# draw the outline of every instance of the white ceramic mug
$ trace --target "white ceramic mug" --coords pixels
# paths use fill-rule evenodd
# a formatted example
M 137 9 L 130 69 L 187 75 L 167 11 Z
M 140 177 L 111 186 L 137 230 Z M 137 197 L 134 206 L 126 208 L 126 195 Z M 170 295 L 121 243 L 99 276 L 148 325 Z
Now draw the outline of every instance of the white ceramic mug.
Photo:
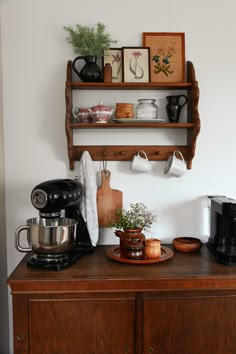
M 167 175 L 176 177 L 180 177 L 184 175 L 187 169 L 187 167 L 183 156 L 181 152 L 177 150 L 172 154 L 174 155 L 170 156 L 165 165 L 164 170 L 164 174 Z M 179 159 L 177 156 L 178 154 L 180 157 Z
M 151 163 L 148 159 L 147 155 L 146 154 L 143 150 L 141 150 L 135 155 L 134 156 L 131 165 L 130 169 L 133 171 L 145 173 L 148 173 L 151 169 Z M 140 156 L 143 155 L 144 157 Z

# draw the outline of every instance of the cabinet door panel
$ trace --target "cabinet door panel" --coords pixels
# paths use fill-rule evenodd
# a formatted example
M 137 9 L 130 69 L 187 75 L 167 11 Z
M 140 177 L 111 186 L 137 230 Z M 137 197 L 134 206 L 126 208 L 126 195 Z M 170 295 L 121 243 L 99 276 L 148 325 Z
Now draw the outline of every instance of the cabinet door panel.
M 173 354 L 236 354 L 236 296 L 194 297 L 177 297 L 170 296 L 169 298 L 151 299 L 145 299 L 143 305 L 143 321 L 144 325 L 143 342 L 143 353 L 148 354 L 152 353 Z
M 57 299 L 37 300 L 30 301 L 29 312 L 30 330 L 30 354 L 36 354 L 109 354 L 134 353 L 135 319 L 135 302 L 131 299 L 120 299 L 116 300 L 108 298 L 104 299 L 65 299 L 61 300 Z

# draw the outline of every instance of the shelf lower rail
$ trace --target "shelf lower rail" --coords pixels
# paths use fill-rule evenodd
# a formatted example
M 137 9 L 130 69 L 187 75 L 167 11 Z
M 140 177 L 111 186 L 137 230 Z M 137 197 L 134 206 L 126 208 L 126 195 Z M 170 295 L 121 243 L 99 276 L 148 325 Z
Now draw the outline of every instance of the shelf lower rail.
M 84 151 L 88 151 L 93 161 L 131 161 L 134 155 L 140 150 L 144 150 L 146 153 L 150 161 L 166 161 L 173 153 L 176 149 L 182 153 L 187 164 L 187 168 L 191 169 L 192 164 L 192 160 L 194 156 L 194 151 L 188 146 L 154 146 L 140 145 L 138 146 L 73 146 L 69 149 L 70 169 L 73 170 L 74 168 L 74 161 L 79 161 Z
M 193 124 L 195 123 L 102 123 L 74 123 L 74 122 L 69 124 L 72 129 L 100 129 L 119 128 L 123 129 L 128 128 L 144 128 L 171 129 L 193 129 L 195 125 Z

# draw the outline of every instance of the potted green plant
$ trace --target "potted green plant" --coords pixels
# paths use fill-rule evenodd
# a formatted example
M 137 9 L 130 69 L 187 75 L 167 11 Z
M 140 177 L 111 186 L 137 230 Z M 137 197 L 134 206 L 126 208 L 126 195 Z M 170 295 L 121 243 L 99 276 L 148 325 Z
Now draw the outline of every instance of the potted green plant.
M 71 26 L 64 26 L 64 30 L 66 31 L 67 35 L 66 39 L 72 46 L 75 53 L 80 55 L 73 60 L 72 66 L 75 71 L 82 81 L 87 81 L 94 82 L 102 80 L 102 75 L 101 70 L 97 64 L 97 57 L 103 56 L 104 50 L 108 49 L 113 43 L 117 43 L 117 41 L 112 39 L 110 34 L 106 30 L 106 26 L 100 22 L 96 24 L 96 28 L 87 26 L 84 26 L 80 24 L 76 24 L 75 29 Z M 85 65 L 79 73 L 75 65 L 77 61 L 81 59 L 85 61 Z
M 157 221 L 157 217 L 156 212 L 148 209 L 144 203 L 140 202 L 136 203 L 130 203 L 130 209 L 126 210 L 120 208 L 115 211 L 116 218 L 109 223 L 108 227 L 114 227 L 118 230 L 122 231 L 133 230 L 149 230 L 154 222 Z
M 127 210 L 120 208 L 115 211 L 115 219 L 111 221 L 107 226 L 111 228 L 115 227 L 115 235 L 120 238 L 120 254 L 125 257 L 126 253 L 125 250 L 125 246 L 129 240 L 144 240 L 145 236 L 141 231 L 146 231 L 150 229 L 152 224 L 157 221 L 157 217 L 156 212 L 148 209 L 144 203 L 138 202 L 139 203 L 130 204 L 130 208 Z

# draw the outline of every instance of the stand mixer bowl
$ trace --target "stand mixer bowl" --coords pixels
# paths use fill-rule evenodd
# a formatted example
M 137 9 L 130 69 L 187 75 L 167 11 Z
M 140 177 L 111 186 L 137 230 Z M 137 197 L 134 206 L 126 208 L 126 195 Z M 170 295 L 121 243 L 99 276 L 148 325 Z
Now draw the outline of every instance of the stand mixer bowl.
M 76 240 L 76 235 L 77 221 L 73 219 L 67 218 L 32 218 L 27 220 L 26 224 L 18 227 L 15 232 L 15 246 L 18 251 L 23 252 L 29 252 L 33 251 L 35 253 L 44 256 L 42 255 L 58 256 L 64 254 L 68 252 L 74 247 Z M 20 235 L 23 230 L 27 231 L 27 237 L 28 247 L 21 246 L 21 240 Z

